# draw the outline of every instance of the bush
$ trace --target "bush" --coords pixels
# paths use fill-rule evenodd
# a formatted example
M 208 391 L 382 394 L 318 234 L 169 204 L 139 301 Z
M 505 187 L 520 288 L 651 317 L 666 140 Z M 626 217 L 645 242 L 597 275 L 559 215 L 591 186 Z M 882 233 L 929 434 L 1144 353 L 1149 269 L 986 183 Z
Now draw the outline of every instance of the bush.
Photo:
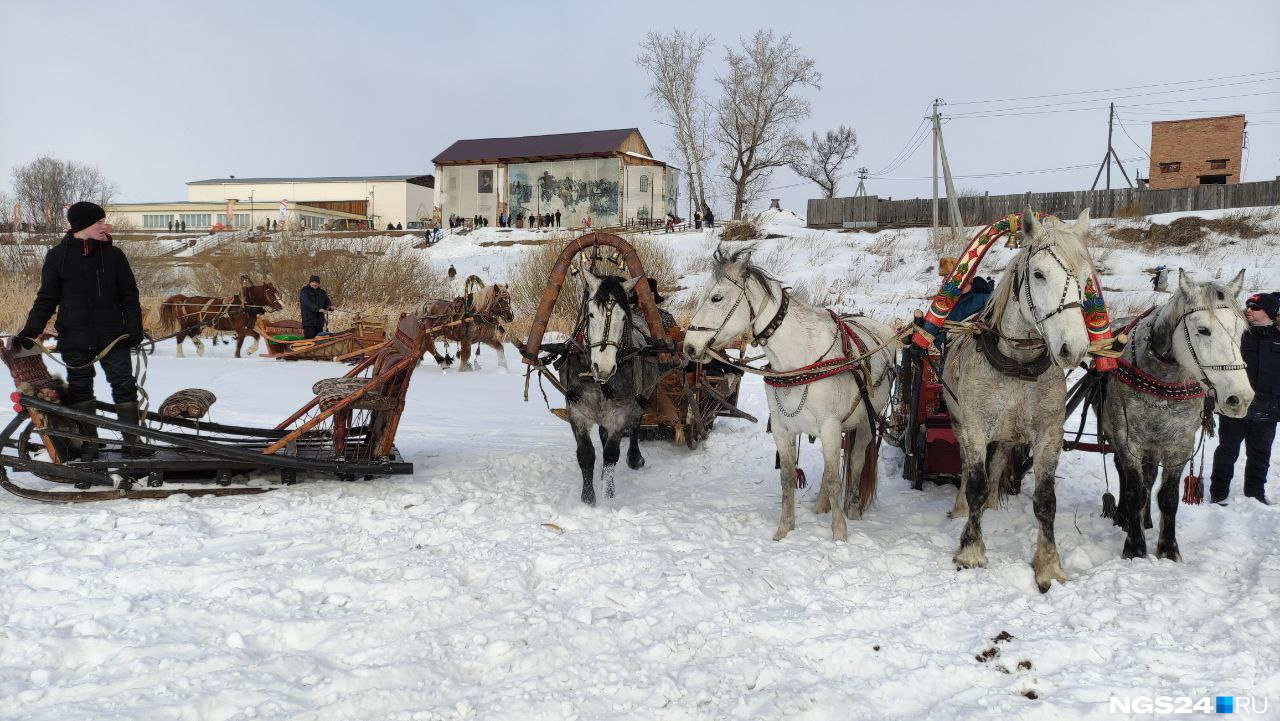
M 724 224 L 719 236 L 722 241 L 747 241 L 765 238 L 766 233 L 758 218 L 731 220 Z

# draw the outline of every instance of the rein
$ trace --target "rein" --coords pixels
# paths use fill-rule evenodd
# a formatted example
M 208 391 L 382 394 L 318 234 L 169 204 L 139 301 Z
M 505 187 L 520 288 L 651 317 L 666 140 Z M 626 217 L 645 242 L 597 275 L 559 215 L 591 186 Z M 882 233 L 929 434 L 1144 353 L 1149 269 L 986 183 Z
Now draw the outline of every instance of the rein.
M 1188 400 L 1204 398 L 1207 394 L 1199 380 L 1176 382 L 1165 381 L 1143 370 L 1138 363 L 1138 355 L 1135 348 L 1134 362 L 1122 357 L 1117 359 L 1118 365 L 1114 372 L 1117 379 L 1127 386 L 1146 395 L 1167 400 Z M 1167 361 L 1157 355 L 1154 346 L 1156 326 L 1153 319 L 1148 338 L 1148 351 L 1159 361 L 1168 365 L 1178 366 L 1176 360 Z M 1130 334 L 1137 325 L 1155 310 L 1154 305 L 1132 320 L 1121 333 Z

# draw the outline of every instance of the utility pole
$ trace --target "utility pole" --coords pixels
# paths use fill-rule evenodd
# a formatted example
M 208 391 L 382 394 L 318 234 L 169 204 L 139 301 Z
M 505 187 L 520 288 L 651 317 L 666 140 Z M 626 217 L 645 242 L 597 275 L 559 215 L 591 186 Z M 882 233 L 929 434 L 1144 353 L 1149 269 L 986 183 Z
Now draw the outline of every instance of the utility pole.
M 865 187 L 865 181 L 867 178 L 869 173 L 868 168 L 864 166 L 857 169 L 859 179 L 859 183 L 856 191 L 853 197 L 867 197 L 867 193 Z
M 944 182 L 947 195 L 949 224 L 954 234 L 958 237 L 964 224 L 958 205 L 958 200 L 954 187 L 951 172 L 946 154 L 941 128 L 940 115 L 938 109 L 942 101 L 936 98 L 933 104 L 933 113 L 931 119 L 933 127 L 934 144 L 933 207 L 933 231 L 936 239 L 938 224 L 938 162 L 941 157 Z
M 1111 161 L 1114 160 L 1129 187 L 1133 188 L 1133 184 L 1130 179 L 1113 147 L 1113 126 L 1115 117 L 1114 102 L 1111 102 L 1109 110 L 1107 150 L 1091 187 L 1091 191 L 1095 190 L 1104 168 L 1106 172 L 1106 189 L 1111 190 Z
M 935 98 L 933 102 L 933 111 L 931 116 L 933 120 L 932 177 L 932 237 L 935 243 L 937 239 L 939 220 L 938 193 L 938 125 L 936 121 L 938 115 L 939 99 Z

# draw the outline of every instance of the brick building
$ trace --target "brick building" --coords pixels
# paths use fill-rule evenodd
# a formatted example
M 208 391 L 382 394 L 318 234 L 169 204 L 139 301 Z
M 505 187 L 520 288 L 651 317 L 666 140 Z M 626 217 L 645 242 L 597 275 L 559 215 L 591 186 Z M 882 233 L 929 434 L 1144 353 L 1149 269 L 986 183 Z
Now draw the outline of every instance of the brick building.
M 1246 121 L 1243 114 L 1183 120 L 1153 122 L 1149 174 L 1149 188 L 1154 189 L 1180 188 L 1208 184 L 1236 184 L 1241 182 L 1241 163 Z

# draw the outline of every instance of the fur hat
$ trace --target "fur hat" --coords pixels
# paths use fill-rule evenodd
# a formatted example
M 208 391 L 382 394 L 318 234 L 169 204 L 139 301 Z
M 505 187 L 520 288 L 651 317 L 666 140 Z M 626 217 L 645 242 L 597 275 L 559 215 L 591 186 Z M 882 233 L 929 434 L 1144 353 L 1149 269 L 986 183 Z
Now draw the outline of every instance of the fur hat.
M 73 204 L 69 207 L 66 214 L 70 227 L 70 232 L 74 233 L 88 228 L 106 217 L 104 209 L 95 203 L 84 201 Z
M 657 281 L 650 276 L 647 280 L 650 290 L 653 296 L 655 305 L 661 305 L 666 299 L 658 292 Z M 638 296 L 634 288 L 630 294 L 629 300 L 632 305 L 638 304 Z

